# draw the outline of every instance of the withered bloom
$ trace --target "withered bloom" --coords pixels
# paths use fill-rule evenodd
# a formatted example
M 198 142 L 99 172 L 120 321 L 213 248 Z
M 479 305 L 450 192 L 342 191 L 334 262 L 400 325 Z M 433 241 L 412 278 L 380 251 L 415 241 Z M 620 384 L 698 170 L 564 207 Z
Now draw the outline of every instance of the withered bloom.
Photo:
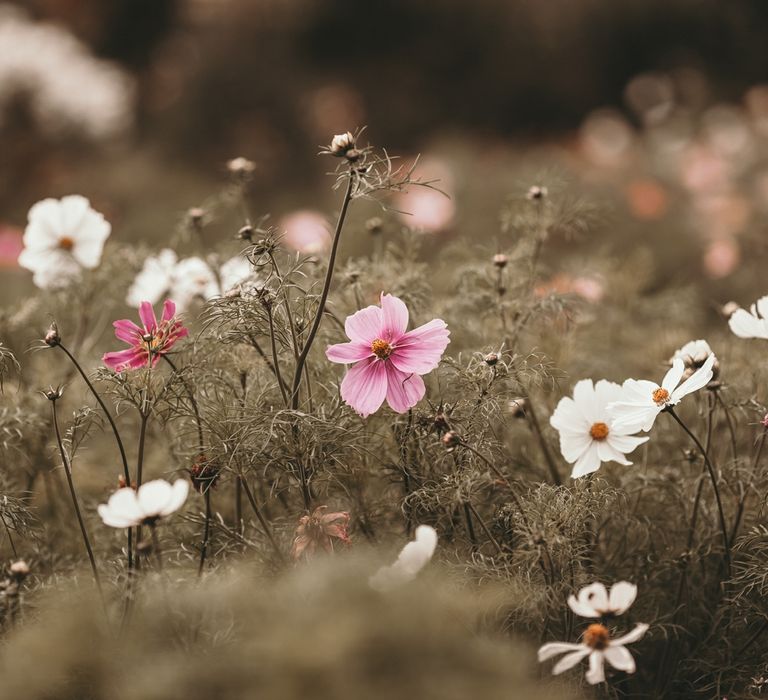
M 324 505 L 316 508 L 311 515 L 302 516 L 296 529 L 291 555 L 294 560 L 298 560 L 303 556 L 309 557 L 313 555 L 320 549 L 329 552 L 334 552 L 334 540 L 338 540 L 345 544 L 349 544 L 350 540 L 347 530 L 350 519 L 349 512 L 326 512 L 328 507 Z
M 199 455 L 191 466 L 188 471 L 192 485 L 199 493 L 204 494 L 210 489 L 215 487 L 218 481 L 221 471 L 219 466 L 204 455 Z

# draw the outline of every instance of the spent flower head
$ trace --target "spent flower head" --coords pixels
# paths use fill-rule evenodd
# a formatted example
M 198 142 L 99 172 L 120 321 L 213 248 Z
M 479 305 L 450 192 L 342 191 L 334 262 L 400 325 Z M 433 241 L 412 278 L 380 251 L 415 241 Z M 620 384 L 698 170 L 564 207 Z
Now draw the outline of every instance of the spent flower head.
M 323 505 L 318 507 L 310 514 L 302 516 L 296 529 L 291 554 L 294 560 L 313 555 L 319 550 L 330 552 L 334 551 L 334 543 L 337 541 L 348 545 L 350 541 L 347 530 L 349 525 L 350 517 L 348 512 L 327 512 L 328 507 Z

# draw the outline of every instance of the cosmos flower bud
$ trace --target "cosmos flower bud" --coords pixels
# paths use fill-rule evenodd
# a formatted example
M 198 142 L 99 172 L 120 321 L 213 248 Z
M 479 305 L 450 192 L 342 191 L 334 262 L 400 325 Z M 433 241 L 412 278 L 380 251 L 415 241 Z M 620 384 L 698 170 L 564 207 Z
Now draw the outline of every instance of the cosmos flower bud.
M 724 317 L 729 318 L 740 308 L 738 304 L 734 301 L 729 301 L 721 307 L 721 313 Z
M 52 322 L 44 337 L 44 341 L 48 346 L 53 347 L 60 345 L 61 341 L 61 337 L 56 322 Z
M 10 576 L 18 581 L 21 581 L 29 575 L 30 571 L 29 565 L 23 560 L 19 560 L 10 564 L 9 570 Z
M 497 353 L 493 352 L 486 354 L 484 360 L 485 364 L 491 367 L 495 366 L 499 362 L 499 357 Z
M 530 187 L 526 195 L 527 200 L 536 201 L 544 199 L 548 194 L 548 189 L 544 186 L 535 185 Z
M 334 136 L 328 149 L 329 153 L 337 157 L 348 157 L 348 154 L 355 149 L 355 136 L 349 131 L 343 134 L 338 134 Z M 359 153 L 357 155 L 359 158 Z
M 43 392 L 43 393 L 46 398 L 51 401 L 55 401 L 59 399 L 63 394 L 63 387 L 51 387 Z
M 767 430 L 768 428 L 768 414 L 766 414 L 760 422 Z
M 442 438 L 443 443 L 448 450 L 451 451 L 461 444 L 461 439 L 459 435 L 454 430 L 450 430 L 444 434 Z
M 237 157 L 227 162 L 227 170 L 233 175 L 243 178 L 247 177 L 253 173 L 256 167 L 254 162 L 243 157 Z
M 508 402 L 508 410 L 511 416 L 518 418 L 524 418 L 526 413 L 527 403 L 526 399 L 523 397 L 513 399 Z
M 205 214 L 205 210 L 199 207 L 194 207 L 189 209 L 188 214 L 189 218 L 193 225 L 198 226 L 202 225 Z
M 383 230 L 384 221 L 380 217 L 372 217 L 366 221 L 365 226 L 366 230 L 373 235 L 380 234 Z
M 508 263 L 508 257 L 505 255 L 500 253 L 495 255 L 494 255 L 492 260 L 495 267 L 502 269 L 506 267 Z

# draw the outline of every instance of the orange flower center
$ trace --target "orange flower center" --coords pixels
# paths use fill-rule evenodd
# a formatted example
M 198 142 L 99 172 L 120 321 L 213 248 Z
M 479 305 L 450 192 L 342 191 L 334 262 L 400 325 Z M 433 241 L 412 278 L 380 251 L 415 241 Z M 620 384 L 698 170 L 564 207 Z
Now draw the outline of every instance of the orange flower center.
M 610 638 L 609 630 L 603 625 L 598 623 L 590 624 L 583 634 L 583 643 L 596 650 L 601 650 L 607 648 Z
M 601 422 L 596 422 L 591 426 L 590 431 L 590 435 L 592 439 L 598 441 L 602 441 L 606 439 L 609 433 L 609 427 L 605 423 Z
M 58 244 L 59 248 L 66 251 L 71 251 L 74 246 L 74 241 L 71 237 L 66 236 L 59 238 Z
M 382 339 L 375 339 L 371 345 L 371 351 L 381 360 L 387 359 L 391 354 L 393 349 L 391 345 L 386 341 Z
M 655 390 L 652 395 L 653 400 L 656 404 L 660 406 L 666 404 L 670 397 L 669 392 L 665 389 L 660 387 Z

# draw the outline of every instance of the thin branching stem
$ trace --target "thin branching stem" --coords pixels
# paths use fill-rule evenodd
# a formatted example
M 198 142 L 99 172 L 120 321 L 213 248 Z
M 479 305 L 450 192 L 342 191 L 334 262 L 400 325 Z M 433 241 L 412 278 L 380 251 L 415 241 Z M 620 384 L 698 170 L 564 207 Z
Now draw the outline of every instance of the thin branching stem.
M 285 563 L 285 557 L 273 535 L 270 525 L 263 515 L 245 478 L 241 476 L 241 481 L 242 487 L 251 506 L 274 550 L 281 562 Z

